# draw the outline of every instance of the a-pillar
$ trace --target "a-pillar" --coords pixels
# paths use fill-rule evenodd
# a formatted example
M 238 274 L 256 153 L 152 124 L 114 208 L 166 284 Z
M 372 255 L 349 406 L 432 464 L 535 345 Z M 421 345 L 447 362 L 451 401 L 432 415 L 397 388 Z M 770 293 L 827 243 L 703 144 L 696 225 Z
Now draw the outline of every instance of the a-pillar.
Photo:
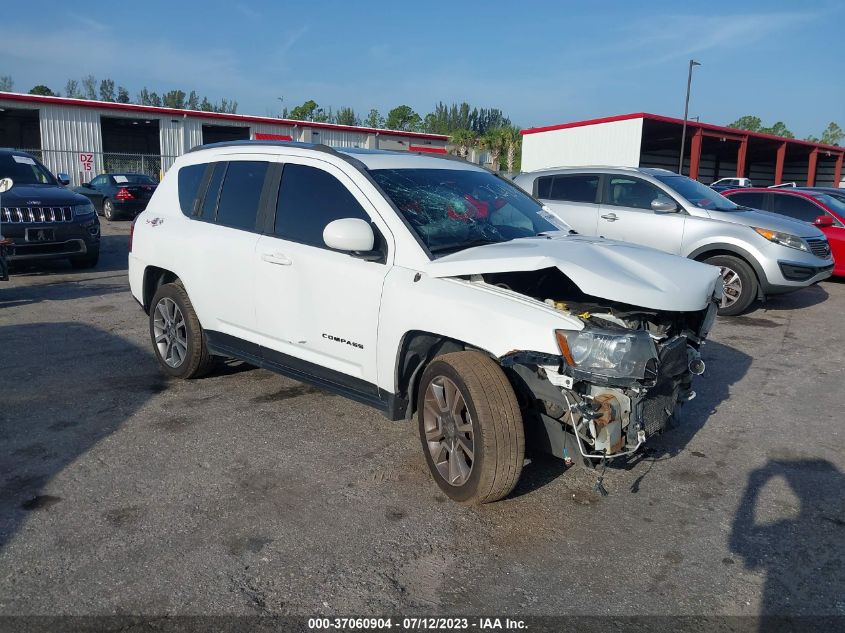
M 747 157 L 748 137 L 746 136 L 741 140 L 737 155 L 736 177 L 744 177 L 745 175 Z
M 814 148 L 811 152 L 809 156 L 808 169 L 806 181 L 806 186 L 811 187 L 815 186 L 815 181 L 817 165 L 818 153 L 818 148 Z
M 690 155 L 690 164 L 689 177 L 694 180 L 698 179 L 701 154 L 702 144 L 702 129 L 698 128 L 691 138 Z
M 783 175 L 785 160 L 787 146 L 786 142 L 782 142 L 777 149 L 775 170 L 774 179 L 774 185 L 781 184 L 783 181 Z

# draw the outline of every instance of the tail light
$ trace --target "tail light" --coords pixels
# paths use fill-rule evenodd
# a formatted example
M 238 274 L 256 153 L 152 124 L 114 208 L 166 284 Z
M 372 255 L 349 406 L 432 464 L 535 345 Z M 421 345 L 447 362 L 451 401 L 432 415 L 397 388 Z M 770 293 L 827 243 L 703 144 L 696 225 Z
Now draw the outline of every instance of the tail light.
M 133 242 L 134 228 L 137 221 L 137 215 L 133 220 L 130 226 L 130 231 L 128 241 L 128 252 L 131 253 L 132 251 Z
M 134 195 L 125 187 L 121 187 L 117 192 L 114 197 L 119 200 L 130 200 L 134 199 Z

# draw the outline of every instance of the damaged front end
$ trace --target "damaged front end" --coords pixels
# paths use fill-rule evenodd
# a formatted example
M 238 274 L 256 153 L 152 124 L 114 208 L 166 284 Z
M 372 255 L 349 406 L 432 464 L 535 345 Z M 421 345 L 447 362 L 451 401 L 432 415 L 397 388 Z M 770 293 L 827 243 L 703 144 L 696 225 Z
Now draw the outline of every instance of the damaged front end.
M 539 271 L 477 275 L 472 279 L 540 300 L 569 315 L 577 316 L 585 326 L 580 330 L 557 330 L 555 334 L 560 355 L 528 351 L 513 351 L 500 359 L 520 395 L 528 435 L 548 451 L 567 460 L 576 459 L 594 462 L 633 454 L 650 437 L 661 432 L 678 416 L 683 403 L 695 397 L 691 379 L 705 370 L 699 350 L 715 319 L 721 289 L 714 291 L 711 301 L 701 311 L 681 312 L 643 308 L 586 295 L 556 268 Z

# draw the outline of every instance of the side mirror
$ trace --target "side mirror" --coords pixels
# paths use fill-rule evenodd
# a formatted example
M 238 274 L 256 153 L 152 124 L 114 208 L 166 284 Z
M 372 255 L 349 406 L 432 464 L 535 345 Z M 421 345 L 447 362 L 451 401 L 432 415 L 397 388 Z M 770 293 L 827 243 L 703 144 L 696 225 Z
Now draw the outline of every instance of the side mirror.
M 330 248 L 341 251 L 353 253 L 365 253 L 373 250 L 375 238 L 371 225 L 366 220 L 355 218 L 345 218 L 332 221 L 324 228 L 323 235 L 324 243 Z
M 93 185 L 89 182 L 85 182 L 87 183 L 82 183 L 82 185 L 81 186 L 88 189 L 92 189 L 94 188 Z
M 834 221 L 832 217 L 828 215 L 821 215 L 814 220 L 813 223 L 815 226 L 824 228 L 825 227 L 830 227 L 835 225 Z
M 7 177 L 7 178 L 0 179 L 0 194 L 4 193 L 10 190 L 14 185 L 13 179 Z
M 661 213 L 666 213 L 677 212 L 678 208 L 677 204 L 671 201 L 665 201 L 656 199 L 651 202 L 651 209 L 656 212 Z
M 65 186 L 69 185 L 71 180 L 69 175 L 65 173 L 58 173 L 57 176 L 58 181 L 63 185 Z

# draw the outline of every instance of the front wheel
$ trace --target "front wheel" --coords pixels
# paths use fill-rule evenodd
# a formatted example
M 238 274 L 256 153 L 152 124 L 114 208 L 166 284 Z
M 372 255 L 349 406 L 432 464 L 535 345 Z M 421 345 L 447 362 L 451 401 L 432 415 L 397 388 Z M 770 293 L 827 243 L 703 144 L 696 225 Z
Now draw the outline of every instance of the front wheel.
M 737 316 L 747 310 L 757 297 L 758 285 L 756 276 L 750 265 L 740 258 L 729 255 L 719 255 L 706 259 L 704 263 L 719 267 L 724 285 L 724 294 L 717 313 L 722 316 Z
M 513 490 L 519 478 L 524 460 L 525 444 L 523 423 L 515 394 L 500 366 L 491 358 L 479 352 L 455 352 L 438 357 L 429 364 L 422 376 L 418 399 L 418 421 L 420 437 L 426 461 L 436 484 L 453 500 L 468 503 L 488 503 L 504 498 Z
M 164 372 L 174 377 L 187 379 L 199 377 L 206 374 L 211 368 L 214 359 L 209 353 L 205 342 L 201 326 L 186 292 L 180 284 L 170 283 L 160 286 L 153 299 L 149 317 L 150 334 L 157 360 Z

